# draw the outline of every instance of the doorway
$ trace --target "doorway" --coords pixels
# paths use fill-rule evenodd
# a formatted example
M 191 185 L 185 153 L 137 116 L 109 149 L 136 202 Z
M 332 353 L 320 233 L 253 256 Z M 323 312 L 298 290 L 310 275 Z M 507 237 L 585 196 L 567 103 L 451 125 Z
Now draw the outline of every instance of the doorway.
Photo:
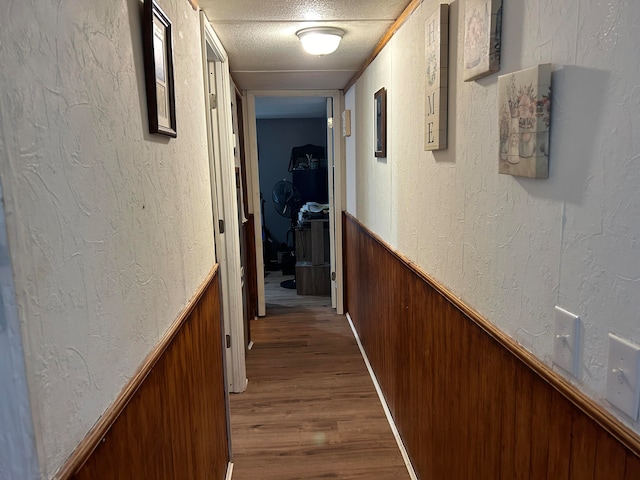
M 297 207 L 304 205 L 306 199 L 299 191 L 310 192 L 307 184 L 302 188 L 295 188 L 294 183 L 299 182 L 302 177 L 313 178 L 313 185 L 321 184 L 326 185 L 326 197 L 317 197 L 326 203 L 328 213 L 323 221 L 327 232 L 326 273 L 321 267 L 301 271 L 304 279 L 308 271 L 327 279 L 331 305 L 339 313 L 343 313 L 342 278 L 342 236 L 341 213 L 343 209 L 343 185 L 342 136 L 335 133 L 341 131 L 340 115 L 334 115 L 334 110 L 341 113 L 343 101 L 342 93 L 338 91 L 250 91 L 247 95 L 247 146 L 253 187 L 249 201 L 253 203 L 253 211 L 261 213 L 255 215 L 256 251 L 258 271 L 267 274 L 275 267 L 282 269 L 282 259 L 293 256 L 293 265 L 301 252 L 290 252 L 304 234 Z M 265 284 L 265 275 L 258 274 L 258 312 L 260 316 L 266 315 Z M 297 196 L 300 205 L 278 206 L 274 198 L 283 189 L 282 199 Z M 274 134 L 273 127 L 279 123 L 289 131 L 289 139 L 286 134 Z M 275 157 L 275 166 L 270 165 L 269 157 Z M 325 180 L 322 184 L 316 180 L 321 177 Z M 300 268 L 295 268 L 294 273 L 301 273 Z M 310 230 L 310 222 L 305 222 L 306 227 Z M 315 239 L 324 235 L 321 230 Z
M 245 337 L 243 315 L 242 282 L 242 267 L 240 259 L 239 201 L 236 184 L 235 158 L 234 154 L 231 85 L 226 53 L 205 15 L 201 11 L 201 29 L 203 45 L 203 55 L 207 134 L 208 139 L 212 205 L 212 220 L 214 224 L 216 259 L 220 267 L 222 312 L 224 336 L 224 357 L 226 392 L 238 393 L 244 391 L 247 384 L 245 358 Z

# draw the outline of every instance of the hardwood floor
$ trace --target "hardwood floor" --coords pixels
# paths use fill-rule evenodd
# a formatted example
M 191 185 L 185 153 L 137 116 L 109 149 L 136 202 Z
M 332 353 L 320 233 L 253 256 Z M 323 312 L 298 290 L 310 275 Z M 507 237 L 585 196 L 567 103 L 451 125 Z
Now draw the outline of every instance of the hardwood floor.
M 409 476 L 345 316 L 333 314 L 328 297 L 296 296 L 295 291 L 279 288 L 280 276 L 271 272 L 265 287 L 267 294 L 267 316 L 252 322 L 253 349 L 248 353 L 247 368 L 249 383 L 245 393 L 230 396 L 234 471 L 233 480 L 293 480 L 334 478 L 344 480 L 405 480 Z
M 295 290 L 284 288 L 280 286 L 281 281 L 294 279 L 294 275 L 284 276 L 279 272 L 271 272 L 265 278 L 265 296 L 266 300 L 267 314 L 271 314 L 272 309 L 283 309 L 287 310 L 296 309 L 304 309 L 312 307 L 331 307 L 331 300 L 330 296 L 297 295 Z

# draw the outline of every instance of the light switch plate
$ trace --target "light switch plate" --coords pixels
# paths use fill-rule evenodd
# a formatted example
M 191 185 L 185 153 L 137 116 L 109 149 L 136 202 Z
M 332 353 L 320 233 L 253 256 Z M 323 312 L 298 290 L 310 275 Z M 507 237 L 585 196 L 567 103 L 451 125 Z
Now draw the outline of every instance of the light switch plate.
M 557 306 L 555 308 L 555 332 L 553 358 L 553 362 L 567 372 L 576 377 L 578 376 L 579 368 L 580 324 L 579 317 Z
M 611 333 L 609 335 L 609 351 L 607 381 L 607 390 L 606 399 L 613 405 L 633 419 L 637 421 L 640 398 L 640 382 L 638 376 L 640 372 L 640 346 L 634 344 Z

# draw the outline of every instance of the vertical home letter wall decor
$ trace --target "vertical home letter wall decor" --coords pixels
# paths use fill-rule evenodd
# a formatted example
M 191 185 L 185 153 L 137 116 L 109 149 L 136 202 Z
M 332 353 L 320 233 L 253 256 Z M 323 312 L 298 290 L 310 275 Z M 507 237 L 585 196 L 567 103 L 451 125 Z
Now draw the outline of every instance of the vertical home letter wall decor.
M 464 81 L 471 81 L 498 71 L 500 66 L 501 31 L 502 13 L 502 0 L 467 0 L 465 8 L 464 39 Z
M 425 105 L 425 118 L 424 149 L 428 151 L 447 149 L 447 103 L 448 99 L 447 88 L 448 66 L 448 5 L 442 3 L 428 18 L 425 24 L 425 56 L 426 60 Z

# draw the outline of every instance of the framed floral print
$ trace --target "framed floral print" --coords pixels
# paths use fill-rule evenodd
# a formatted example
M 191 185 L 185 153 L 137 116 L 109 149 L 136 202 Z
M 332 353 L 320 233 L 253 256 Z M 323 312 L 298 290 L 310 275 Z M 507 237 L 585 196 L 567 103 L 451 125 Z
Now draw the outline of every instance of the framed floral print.
M 552 64 L 543 64 L 535 67 L 504 75 L 498 77 L 499 118 L 499 173 L 534 178 L 548 178 L 549 170 L 549 140 L 551 113 L 551 84 Z
M 502 10 L 502 0 L 467 0 L 465 8 L 464 39 L 464 81 L 472 81 L 498 71 L 500 67 Z

